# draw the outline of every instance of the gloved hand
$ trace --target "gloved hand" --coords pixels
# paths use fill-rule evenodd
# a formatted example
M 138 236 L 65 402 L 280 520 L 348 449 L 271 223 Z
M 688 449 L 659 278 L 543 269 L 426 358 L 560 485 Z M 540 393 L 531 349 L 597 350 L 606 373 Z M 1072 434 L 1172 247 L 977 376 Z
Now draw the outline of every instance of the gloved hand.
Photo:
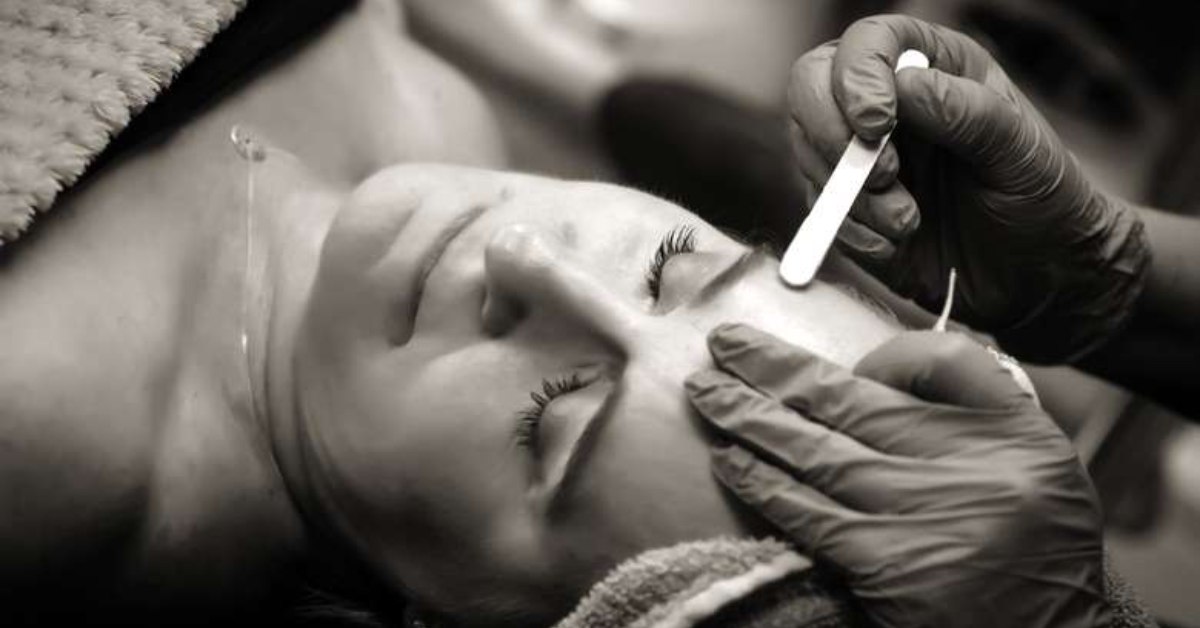
M 793 65 L 789 91 L 792 141 L 800 169 L 815 191 L 820 191 L 853 133 L 868 140 L 878 139 L 900 119 L 891 145 L 886 148 L 838 237 L 842 248 L 890 287 L 933 311 L 943 302 L 948 270 L 956 266 L 959 276 L 956 318 L 994 335 L 1005 350 L 1022 359 L 1042 362 L 1075 360 L 1098 346 L 1126 322 L 1144 282 L 1149 256 L 1140 218 L 1126 203 L 1095 190 L 1055 133 L 983 48 L 965 35 L 906 16 L 887 15 L 862 19 L 851 26 L 840 40 L 808 52 Z M 893 70 L 899 53 L 912 47 L 928 55 L 931 69 Z
M 720 326 L 709 337 L 710 352 L 721 369 L 697 372 L 686 383 L 691 402 L 732 443 L 714 446 L 714 472 L 722 483 L 815 558 L 833 565 L 859 600 L 868 617 L 880 626 L 1089 627 L 1107 625 L 1109 611 L 1104 601 L 1101 520 L 1096 495 L 1068 439 L 987 351 L 962 335 L 930 332 L 907 332 L 872 352 L 851 372 L 748 326 Z

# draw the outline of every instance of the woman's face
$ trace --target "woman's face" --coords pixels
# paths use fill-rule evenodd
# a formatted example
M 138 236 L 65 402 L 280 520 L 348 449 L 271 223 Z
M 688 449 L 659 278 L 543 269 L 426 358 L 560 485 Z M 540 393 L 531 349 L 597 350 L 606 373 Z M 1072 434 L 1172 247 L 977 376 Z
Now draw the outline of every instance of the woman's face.
M 687 402 L 682 383 L 690 372 L 712 365 L 704 342 L 708 330 L 725 321 L 745 321 L 847 365 L 894 333 L 894 326 L 836 288 L 819 283 L 802 292 L 788 291 L 776 277 L 776 260 L 728 237 L 675 204 L 616 186 L 438 166 L 401 166 L 379 173 L 356 189 L 328 232 L 296 350 L 296 446 L 301 453 L 305 500 L 388 581 L 442 606 L 468 606 L 485 591 L 488 607 L 501 612 L 507 605 L 548 618 L 563 612 L 614 564 L 643 550 L 714 535 L 747 533 L 745 522 L 710 474 L 705 429 Z

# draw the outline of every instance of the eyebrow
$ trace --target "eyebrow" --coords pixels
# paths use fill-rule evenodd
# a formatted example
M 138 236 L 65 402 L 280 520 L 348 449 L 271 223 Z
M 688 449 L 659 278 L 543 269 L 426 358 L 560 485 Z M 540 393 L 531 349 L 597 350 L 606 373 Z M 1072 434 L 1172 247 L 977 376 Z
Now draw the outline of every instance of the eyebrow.
M 761 245 L 749 247 L 732 263 L 717 273 L 689 299 L 687 305 L 691 307 L 699 307 L 708 303 L 721 293 L 742 280 L 751 272 L 768 261 L 773 260 L 774 256 L 769 246 Z
M 567 460 L 564 464 L 563 471 L 550 488 L 547 511 L 552 514 L 560 510 L 566 500 L 565 496 L 570 494 L 572 486 L 580 475 L 580 471 L 593 450 L 604 425 L 610 421 L 618 404 L 624 395 L 623 377 L 619 376 L 613 382 L 613 387 L 601 405 L 588 420 L 580 436 L 573 444 Z
M 618 376 L 613 383 L 613 389 L 585 426 L 583 432 L 573 445 L 561 474 L 550 488 L 547 511 L 553 514 L 563 508 L 574 484 L 598 440 L 598 435 L 610 420 L 624 394 L 623 378 Z M 776 258 L 771 247 L 766 244 L 747 246 L 746 250 L 731 263 L 716 274 L 689 300 L 688 304 L 693 307 L 702 306 L 739 281 L 761 265 Z

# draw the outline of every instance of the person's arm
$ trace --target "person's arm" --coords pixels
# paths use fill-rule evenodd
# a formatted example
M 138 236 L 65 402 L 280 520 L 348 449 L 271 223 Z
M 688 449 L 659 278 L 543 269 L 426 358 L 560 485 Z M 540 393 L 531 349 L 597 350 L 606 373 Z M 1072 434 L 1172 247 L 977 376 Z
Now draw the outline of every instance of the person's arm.
M 1198 252 L 1197 221 L 1150 210 L 1142 210 L 1095 187 L 1054 132 L 983 47 L 962 34 L 906 16 L 882 15 L 857 21 L 841 39 L 804 55 L 793 68 L 790 96 L 798 162 L 806 177 L 819 188 L 852 133 L 873 140 L 897 124 L 896 132 L 839 236 L 842 247 L 890 288 L 930 309 L 945 301 L 946 276 L 953 267 L 958 271 L 956 318 L 995 337 L 1005 350 L 1026 361 L 1074 364 L 1198 417 L 1200 406 L 1189 390 L 1200 363 Z M 896 57 L 907 48 L 918 48 L 930 57 L 931 68 L 893 72 Z M 921 219 L 908 220 L 916 207 Z
M 1140 212 L 1153 255 L 1141 307 L 1191 337 L 1194 345 L 1200 337 L 1200 219 L 1142 207 Z
M 1152 255 L 1145 286 L 1134 313 L 1127 326 L 1096 351 L 1077 364 L 1081 368 L 1156 401 L 1194 420 L 1200 420 L 1200 398 L 1194 391 L 1196 374 L 1200 373 L 1200 219 L 1144 208 L 1140 212 Z

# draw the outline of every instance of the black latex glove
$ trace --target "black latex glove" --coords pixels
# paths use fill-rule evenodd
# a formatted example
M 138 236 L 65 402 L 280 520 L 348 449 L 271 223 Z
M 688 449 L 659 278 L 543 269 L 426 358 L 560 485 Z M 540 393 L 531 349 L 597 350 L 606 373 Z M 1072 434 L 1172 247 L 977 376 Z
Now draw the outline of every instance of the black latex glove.
M 1108 612 L 1104 597 L 1101 517 L 1095 493 L 1069 441 L 995 356 L 962 335 L 915 331 L 897 337 L 864 358 L 853 373 L 747 326 L 724 326 L 710 335 L 710 350 L 720 370 L 700 371 L 687 381 L 688 394 L 697 410 L 733 443 L 714 448 L 714 474 L 742 500 L 759 511 L 801 548 L 838 569 L 871 620 L 880 626 L 1081 627 L 1107 626 Z
M 802 172 L 816 191 L 822 187 L 853 133 L 871 141 L 879 138 L 899 120 L 893 144 L 885 149 L 839 236 L 839 243 L 869 270 L 895 290 L 932 310 L 942 303 L 949 269 L 956 266 L 959 276 L 955 318 L 994 335 L 1005 350 L 1022 359 L 1043 362 L 1075 360 L 1093 350 L 1126 323 L 1141 290 L 1150 257 L 1141 222 L 1132 207 L 1095 189 L 1055 133 L 983 48 L 965 35 L 906 16 L 886 15 L 859 20 L 838 40 L 807 53 L 793 65 L 789 94 L 793 146 Z M 927 54 L 931 69 L 892 70 L 899 54 L 910 47 Z

